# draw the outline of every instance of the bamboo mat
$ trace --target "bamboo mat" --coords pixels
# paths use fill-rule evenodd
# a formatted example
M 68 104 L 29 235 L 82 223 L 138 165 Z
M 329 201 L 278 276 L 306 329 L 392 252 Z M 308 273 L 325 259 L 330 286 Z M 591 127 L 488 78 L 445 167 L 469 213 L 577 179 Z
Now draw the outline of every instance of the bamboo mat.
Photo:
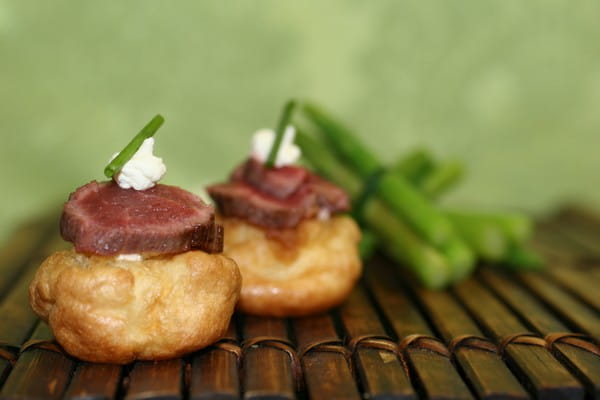
M 297 319 L 282 319 L 235 315 L 227 336 L 213 346 L 183 358 L 160 362 L 137 362 L 123 367 L 80 362 L 63 353 L 53 341 L 47 326 L 34 316 L 28 305 L 28 286 L 41 260 L 49 253 L 66 245 L 57 237 L 56 218 L 36 220 L 22 226 L 0 249 L 0 398 L 133 399 L 292 399 L 296 398 L 333 399 L 477 399 L 585 399 L 600 398 L 600 352 L 597 341 L 600 337 L 600 217 L 580 209 L 567 208 L 539 222 L 534 244 L 547 258 L 550 267 L 546 273 L 506 274 L 484 265 L 475 276 L 446 291 L 428 291 L 413 285 L 393 263 L 379 257 L 367 262 L 364 278 L 343 306 L 326 314 Z

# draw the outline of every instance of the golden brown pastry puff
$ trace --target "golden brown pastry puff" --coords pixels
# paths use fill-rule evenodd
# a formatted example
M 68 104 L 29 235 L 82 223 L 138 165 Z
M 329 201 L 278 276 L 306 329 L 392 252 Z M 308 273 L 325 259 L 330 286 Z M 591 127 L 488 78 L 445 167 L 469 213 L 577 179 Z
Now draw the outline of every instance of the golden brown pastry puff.
M 361 233 L 354 221 L 349 217 L 338 213 L 349 209 L 348 197 L 341 189 L 313 174 L 304 168 L 295 166 L 267 168 L 258 160 L 250 158 L 235 170 L 229 182 L 209 186 L 207 190 L 217 205 L 219 222 L 225 227 L 224 254 L 234 259 L 240 268 L 243 278 L 242 289 L 238 309 L 251 314 L 270 316 L 300 316 L 323 311 L 342 303 L 360 277 L 362 267 L 357 248 Z

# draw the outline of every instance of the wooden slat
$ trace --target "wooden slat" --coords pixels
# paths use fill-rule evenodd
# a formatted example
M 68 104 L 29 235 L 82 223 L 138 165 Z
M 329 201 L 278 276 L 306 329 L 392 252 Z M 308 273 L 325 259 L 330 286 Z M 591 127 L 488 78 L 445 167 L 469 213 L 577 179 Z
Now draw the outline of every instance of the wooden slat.
M 600 280 L 593 273 L 590 269 L 558 267 L 548 269 L 548 273 L 554 282 L 564 287 L 581 300 L 593 308 L 598 312 L 600 312 L 600 295 L 598 292 L 598 288 L 600 285 Z M 600 271 L 600 266 L 597 270 Z
M 296 384 L 293 374 L 292 362 L 288 354 L 283 350 L 265 345 L 258 344 L 248 348 L 245 352 L 243 360 L 243 367 L 244 399 L 263 399 L 267 398 L 286 399 L 294 399 L 296 395 Z M 285 320 L 277 318 L 261 318 L 253 316 L 245 316 L 243 326 L 243 336 L 244 340 L 267 336 L 283 340 L 289 340 Z
M 522 273 L 518 275 L 521 281 L 532 291 L 544 301 L 544 303 L 560 316 L 563 321 L 566 321 L 577 330 L 591 335 L 600 338 L 600 318 L 596 312 L 553 283 L 546 279 L 541 274 L 527 273 Z
M 338 336 L 332 316 L 329 314 L 320 314 L 301 318 L 296 318 L 292 320 L 292 326 L 299 350 L 305 348 L 313 343 L 322 342 L 330 342 L 342 345 L 342 339 Z
M 600 233 L 600 214 L 598 210 L 594 210 L 585 205 L 579 204 L 568 204 L 561 207 L 555 215 L 559 218 L 567 218 L 572 225 L 584 225 Z
M 405 294 L 406 290 L 400 285 L 391 265 L 378 261 L 367 267 L 366 279 L 372 295 L 400 341 L 410 335 L 417 334 L 432 336 L 433 334 L 424 317 L 414 302 Z M 412 384 L 417 388 L 421 395 L 434 399 L 442 399 L 448 398 L 467 399 L 473 397 L 449 358 L 425 349 L 413 347 L 408 347 L 405 352 L 410 367 Z
M 600 229 L 590 216 L 584 217 L 580 216 L 578 211 L 572 210 L 563 210 L 555 215 L 553 219 L 556 229 L 562 233 L 567 239 L 572 241 L 583 248 L 586 253 L 597 260 L 600 260 Z
M 303 357 L 302 362 L 307 390 L 309 398 L 316 399 L 360 399 L 361 397 L 346 362 L 340 354 L 332 352 L 311 352 Z
M 32 258 L 9 292 L 0 305 L 0 334 L 0 341 L 18 348 L 30 335 L 37 321 L 37 317 L 33 312 L 29 304 L 29 286 L 34 276 L 41 261 L 49 254 L 65 244 L 57 235 L 39 251 Z
M 367 346 L 359 346 L 355 358 L 359 376 L 366 398 L 381 399 L 412 399 L 416 398 L 416 394 L 408 380 L 406 373 L 398 363 L 399 361 L 395 354 L 383 349 L 371 348 Z
M 595 399 L 600 399 L 600 357 L 588 351 L 563 343 L 557 343 L 554 347 L 555 351 L 554 354 L 563 364 L 568 365 L 571 370 L 575 371 L 575 375 L 582 381 L 588 394 L 588 398 Z
M 567 399 L 580 400 L 584 399 L 584 390 L 580 383 L 574 379 L 571 375 L 567 375 L 563 366 L 545 349 L 540 347 L 521 344 L 511 344 L 507 346 L 506 357 L 507 361 L 519 378 L 523 379 L 524 384 L 529 387 L 532 393 L 536 398 L 545 399 Z
M 328 314 L 321 314 L 302 318 L 297 318 L 291 321 L 299 350 L 311 348 L 301 359 L 303 374 L 307 393 L 310 398 L 321 399 L 361 399 L 360 395 L 350 368 L 348 354 L 345 354 L 343 344 L 336 331 L 332 317 Z M 312 346 L 316 343 L 322 343 L 323 345 Z
M 541 252 L 545 259 L 555 262 L 570 264 L 576 264 L 588 261 L 589 257 L 580 247 L 568 240 L 562 235 L 554 231 L 550 224 L 546 222 L 537 222 L 534 236 L 532 243 L 535 249 Z
M 434 334 L 430 328 L 424 316 L 417 306 L 408 295 L 404 286 L 399 283 L 399 278 L 393 270 L 394 266 L 381 260 L 371 263 L 365 272 L 365 278 L 371 294 L 380 307 L 382 312 L 399 340 L 413 334 L 433 335 Z
M 73 400 L 80 399 L 92 400 L 111 399 L 117 394 L 121 380 L 122 367 L 118 365 L 104 364 L 97 364 L 84 362 L 80 362 L 77 366 L 64 398 Z
M 356 365 L 364 387 L 366 397 L 374 397 L 413 398 L 415 394 L 401 360 L 392 352 L 382 349 L 375 349 L 369 346 L 367 342 L 361 342 L 355 350 Z M 364 336 L 379 336 L 387 339 L 388 335 L 380 319 L 376 317 L 377 312 L 368 299 L 366 291 L 363 286 L 359 285 L 353 291 L 350 296 L 340 308 L 340 318 L 348 339 L 352 340 Z M 395 344 L 393 339 L 389 338 L 390 344 Z
M 584 394 L 582 385 L 572 376 L 570 372 L 557 361 L 546 348 L 532 345 L 512 343 L 506 346 L 505 353 L 507 361 L 519 379 L 535 397 L 560 398 L 566 394 L 572 399 L 582 399 Z M 529 330 L 496 298 L 486 289 L 471 277 L 456 286 L 455 292 L 462 302 L 471 312 L 489 336 L 494 338 L 497 344 L 501 344 L 505 337 L 519 333 L 524 333 Z
M 508 304 L 514 312 L 536 332 L 543 336 L 557 332 L 566 332 L 570 330 L 536 298 L 517 284 L 507 277 L 495 271 L 489 269 L 481 271 L 480 275 L 484 282 Z M 594 393 L 600 392 L 600 357 L 596 356 L 588 351 L 565 343 L 558 342 L 553 346 L 554 353 L 580 380 L 584 385 L 589 395 L 593 397 Z
M 530 397 L 504 363 L 500 355 L 486 350 L 464 347 L 459 347 L 454 353 L 456 360 L 478 397 L 484 399 L 492 399 L 505 397 L 515 399 L 525 399 Z M 454 339 L 466 335 L 483 338 L 483 334 L 468 314 L 458 303 L 448 291 L 437 291 L 422 289 L 416 289 L 416 296 L 426 310 L 434 325 L 446 342 L 450 343 Z
M 238 360 L 236 354 L 223 348 L 212 346 L 193 355 L 191 363 L 190 384 L 190 398 L 195 400 L 206 399 L 236 399 L 240 397 L 240 381 Z M 228 331 L 223 339 L 233 346 L 239 346 L 235 326 L 235 322 L 233 319 L 229 326 Z
M 545 335 L 551 332 L 566 332 L 570 329 L 537 298 L 516 282 L 515 274 L 507 275 L 487 268 L 480 271 L 479 276 L 484 283 L 499 297 L 508 305 L 512 312 L 524 322 L 530 330 Z
M 557 251 L 569 253 L 577 262 L 584 263 L 588 263 L 594 261 L 598 261 L 600 257 L 595 249 L 582 243 L 576 235 L 574 236 L 572 231 L 563 223 L 554 219 L 547 219 L 538 224 L 539 228 L 536 232 L 536 239 L 548 247 L 553 247 Z
M 28 339 L 38 319 L 29 306 L 29 285 L 35 274 L 38 265 L 36 263 L 27 267 L 25 273 L 21 275 L 18 281 L 0 305 L 0 319 L 2 322 L 0 325 L 0 341 L 4 342 L 18 349 L 22 343 Z
M 43 242 L 49 234 L 49 226 L 47 218 L 38 218 L 22 225 L 10 236 L 8 241 L 1 246 L 0 251 L 0 301 L 9 291 L 9 286 L 15 282 L 22 271 L 32 260 L 35 255 L 39 253 L 38 249 L 41 247 Z
M 0 387 L 8 375 L 12 367 L 11 363 L 8 359 L 0 358 Z
M 141 361 L 134 363 L 128 378 L 128 386 L 125 397 L 127 400 L 148 399 L 175 400 L 183 397 L 183 372 L 184 364 L 181 359 L 172 359 L 174 360 L 156 361 Z
M 71 372 L 75 365 L 74 360 L 60 353 L 54 351 L 33 347 L 22 354 L 15 365 L 0 392 L 0 397 L 5 398 L 38 399 L 61 399 L 69 382 Z M 52 334 L 45 323 L 39 323 L 30 339 L 34 340 L 52 340 Z

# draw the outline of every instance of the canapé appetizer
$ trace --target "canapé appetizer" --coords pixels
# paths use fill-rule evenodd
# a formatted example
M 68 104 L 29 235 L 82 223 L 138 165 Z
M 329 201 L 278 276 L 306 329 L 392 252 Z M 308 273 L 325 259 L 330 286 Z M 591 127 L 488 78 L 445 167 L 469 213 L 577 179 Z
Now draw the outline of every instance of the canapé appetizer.
M 234 170 L 228 182 L 211 185 L 206 189 L 217 205 L 219 222 L 225 227 L 224 254 L 237 261 L 243 277 L 242 290 L 238 307 L 242 311 L 252 314 L 278 316 L 300 316 L 326 310 L 343 302 L 360 276 L 361 264 L 357 249 L 361 231 L 349 216 L 339 214 L 350 209 L 348 196 L 343 190 L 302 167 L 293 165 L 300 156 L 300 150 L 293 142 L 295 130 L 288 122 L 294 103 L 290 101 L 285 109 L 277 131 L 261 130 L 254 135 L 251 156 Z
M 157 116 L 111 162 L 104 172 L 113 180 L 104 182 L 93 181 L 77 189 L 64 205 L 60 228 L 63 238 L 73 243 L 74 249 L 54 253 L 43 262 L 30 286 L 30 302 L 34 311 L 48 323 L 56 339 L 68 353 L 83 360 L 112 363 L 127 363 L 136 359 L 149 360 L 172 358 L 204 347 L 218 340 L 226 330 L 239 295 L 241 276 L 235 262 L 222 254 L 223 227 L 215 222 L 213 208 L 191 193 L 177 187 L 157 183 L 166 170 L 162 160 L 152 154 L 154 133 L 162 123 L 162 117 Z

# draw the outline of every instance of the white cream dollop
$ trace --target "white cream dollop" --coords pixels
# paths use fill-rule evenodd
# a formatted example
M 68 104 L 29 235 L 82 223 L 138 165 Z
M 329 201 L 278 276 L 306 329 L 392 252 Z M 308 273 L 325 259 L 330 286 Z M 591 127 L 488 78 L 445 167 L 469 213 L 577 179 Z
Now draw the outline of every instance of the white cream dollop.
M 166 172 L 166 167 L 161 158 L 153 155 L 154 138 L 147 138 L 142 144 L 136 153 L 124 165 L 116 175 L 115 180 L 120 187 L 124 189 L 132 188 L 136 190 L 144 190 L 153 187 L 163 177 Z M 117 155 L 116 153 L 113 158 Z
M 295 133 L 296 133 L 295 129 L 292 125 L 288 125 L 285 129 L 281 145 L 278 152 L 275 162 L 275 167 L 280 167 L 293 164 L 300 158 L 301 154 L 300 148 L 294 144 Z M 267 159 L 275 139 L 275 132 L 270 129 L 262 129 L 255 132 L 252 141 L 252 149 L 251 154 L 253 158 L 264 163 Z
M 143 259 L 142 255 L 133 253 L 134 254 L 120 254 L 117 256 L 117 260 L 122 261 L 142 261 Z

